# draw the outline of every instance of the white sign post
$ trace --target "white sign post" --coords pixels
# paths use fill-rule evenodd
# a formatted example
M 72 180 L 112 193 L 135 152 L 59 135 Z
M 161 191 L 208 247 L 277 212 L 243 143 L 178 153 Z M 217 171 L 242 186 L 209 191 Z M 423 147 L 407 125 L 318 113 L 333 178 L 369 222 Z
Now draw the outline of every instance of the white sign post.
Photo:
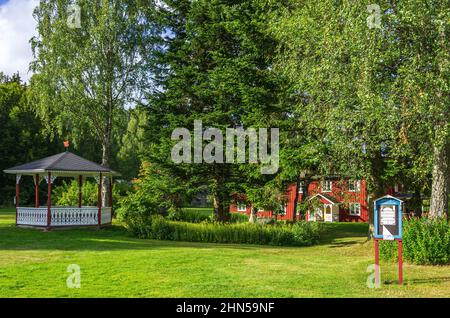
M 379 246 L 378 241 L 381 240 L 398 241 L 398 260 L 399 266 L 398 270 L 399 280 L 399 285 L 403 285 L 403 268 L 402 245 L 402 201 L 399 199 L 389 195 L 379 198 L 374 201 L 374 207 L 375 219 L 374 217 L 375 232 L 374 236 L 375 240 L 375 257 L 376 279 L 379 283 L 379 272 L 377 269 L 379 265 Z

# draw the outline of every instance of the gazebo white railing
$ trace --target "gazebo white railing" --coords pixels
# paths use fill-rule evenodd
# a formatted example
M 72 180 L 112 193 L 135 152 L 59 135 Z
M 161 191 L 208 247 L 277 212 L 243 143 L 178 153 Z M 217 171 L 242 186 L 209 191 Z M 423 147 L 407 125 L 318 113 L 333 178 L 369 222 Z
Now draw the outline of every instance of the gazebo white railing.
M 47 226 L 47 208 L 38 208 L 20 207 L 16 207 L 16 224 L 19 225 L 42 226 Z
M 67 226 L 81 226 L 98 225 L 98 208 L 86 206 L 84 207 L 51 207 L 50 227 Z M 36 226 L 47 226 L 47 215 L 48 211 L 47 207 L 41 207 L 37 208 L 29 207 L 17 207 L 17 225 Z M 111 222 L 111 207 L 103 207 L 101 213 L 101 225 L 110 224 Z
M 48 229 L 55 227 L 78 226 L 100 226 L 111 224 L 112 218 L 112 200 L 113 176 L 119 174 L 107 168 L 99 165 L 66 151 L 66 152 L 5 170 L 4 172 L 16 174 L 16 225 L 23 226 L 44 227 Z M 79 191 L 78 206 L 72 207 L 51 206 L 52 184 L 57 176 L 74 177 L 78 179 Z M 35 188 L 35 207 L 24 207 L 20 206 L 20 180 L 23 175 L 28 175 L 33 177 Z M 97 206 L 82 206 L 82 185 L 84 177 L 92 177 L 98 182 L 98 202 Z M 47 183 L 47 207 L 39 206 L 39 184 L 44 178 Z M 106 202 L 106 191 L 103 197 L 103 185 L 109 185 L 109 206 L 103 206 L 102 202 Z

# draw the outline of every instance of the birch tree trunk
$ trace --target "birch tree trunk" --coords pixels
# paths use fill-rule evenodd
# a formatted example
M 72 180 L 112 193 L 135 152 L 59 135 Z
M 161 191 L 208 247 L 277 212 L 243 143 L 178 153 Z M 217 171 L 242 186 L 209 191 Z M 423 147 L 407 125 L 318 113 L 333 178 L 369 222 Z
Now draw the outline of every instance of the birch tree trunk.
M 256 221 L 257 215 L 256 217 L 257 213 L 257 209 L 256 207 L 252 205 L 251 210 L 250 218 L 249 219 L 249 223 L 255 223 Z
M 446 216 L 448 215 L 448 207 L 449 185 L 450 180 L 449 149 L 449 143 L 447 140 L 442 146 L 438 146 L 434 148 L 434 160 L 432 174 L 432 187 L 430 205 L 430 210 L 429 215 L 434 218 Z

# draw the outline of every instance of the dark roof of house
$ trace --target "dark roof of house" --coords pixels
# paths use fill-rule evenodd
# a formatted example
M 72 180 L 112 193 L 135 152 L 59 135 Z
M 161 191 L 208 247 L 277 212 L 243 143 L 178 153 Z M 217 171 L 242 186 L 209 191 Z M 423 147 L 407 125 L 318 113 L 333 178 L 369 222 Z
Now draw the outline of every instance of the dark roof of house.
M 34 161 L 20 165 L 4 170 L 5 173 L 25 173 L 60 172 L 102 173 L 113 174 L 117 174 L 115 171 L 83 158 L 70 152 L 68 151 L 58 154 Z

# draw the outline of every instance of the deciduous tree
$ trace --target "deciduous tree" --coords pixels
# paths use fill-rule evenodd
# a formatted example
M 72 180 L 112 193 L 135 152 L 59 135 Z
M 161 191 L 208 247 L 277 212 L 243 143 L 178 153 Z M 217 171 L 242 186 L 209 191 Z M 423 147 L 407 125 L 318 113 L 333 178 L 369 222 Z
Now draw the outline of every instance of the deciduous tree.
M 31 40 L 35 58 L 30 67 L 35 73 L 31 80 L 31 85 L 38 113 L 45 121 L 48 133 L 69 137 L 76 145 L 80 140 L 80 136 L 88 135 L 92 140 L 98 141 L 101 146 L 101 160 L 103 165 L 110 165 L 111 147 L 114 134 L 118 125 L 126 125 L 124 108 L 131 105 L 140 98 L 142 91 L 152 86 L 148 63 L 152 60 L 147 56 L 154 51 L 155 39 L 154 34 L 158 32 L 153 21 L 154 1 L 119 0 L 115 1 L 104 0 L 100 1 L 77 1 L 75 7 L 70 0 L 42 0 L 34 13 L 37 24 L 38 35 Z

